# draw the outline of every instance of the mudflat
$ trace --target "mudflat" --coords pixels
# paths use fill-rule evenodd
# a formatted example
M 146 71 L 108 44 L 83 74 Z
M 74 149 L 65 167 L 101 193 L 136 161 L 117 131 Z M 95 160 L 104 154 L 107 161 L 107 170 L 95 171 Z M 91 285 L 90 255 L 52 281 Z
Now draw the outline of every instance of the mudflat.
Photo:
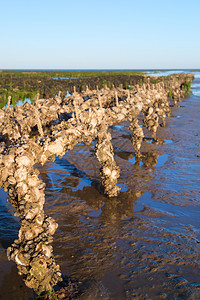
M 199 194 L 200 180 L 199 176 L 200 158 L 200 130 L 199 118 L 200 106 L 199 97 L 192 94 L 172 109 L 171 117 L 167 118 L 165 127 L 159 127 L 157 133 L 157 142 L 152 141 L 151 134 L 146 133 L 141 149 L 141 156 L 138 160 L 134 154 L 127 121 L 109 128 L 115 153 L 115 159 L 121 171 L 119 181 L 121 191 L 118 196 L 110 199 L 103 195 L 99 186 L 99 165 L 94 152 L 95 142 L 88 146 L 80 144 L 66 154 L 62 159 L 56 158 L 55 162 L 48 162 L 42 167 L 37 166 L 41 174 L 41 178 L 46 184 L 45 196 L 46 200 L 44 209 L 46 214 L 54 218 L 59 225 L 54 237 L 53 245 L 56 262 L 60 265 L 63 274 L 76 277 L 86 289 L 80 298 L 87 299 L 200 299 L 199 260 L 199 247 L 200 239 L 199 224 Z M 29 299 L 30 293 L 17 274 L 15 265 L 6 260 L 5 248 L 12 242 L 10 237 L 17 237 L 19 225 L 9 212 L 10 208 L 5 201 L 6 194 L 1 190 L 2 207 L 6 208 L 3 215 L 7 220 L 7 227 L 10 232 L 9 236 L 2 229 L 1 242 L 1 299 Z M 8 280 L 10 283 L 14 275 L 18 278 L 17 291 L 13 288 L 8 289 Z M 194 82 L 194 89 L 198 89 L 200 83 L 197 78 Z M 9 289 L 10 294 L 7 298 L 3 298 Z

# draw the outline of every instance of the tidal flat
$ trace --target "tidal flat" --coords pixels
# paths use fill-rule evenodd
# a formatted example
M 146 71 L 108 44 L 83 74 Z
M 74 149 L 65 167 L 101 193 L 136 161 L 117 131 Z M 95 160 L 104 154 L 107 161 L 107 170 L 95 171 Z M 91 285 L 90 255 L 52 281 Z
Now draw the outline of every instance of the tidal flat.
M 110 199 L 104 195 L 99 187 L 100 178 L 99 171 L 100 166 L 95 155 L 95 143 L 88 145 L 78 144 L 72 151 L 68 151 L 62 159 L 56 158 L 55 162 L 48 162 L 43 166 L 37 166 L 40 172 L 40 178 L 46 184 L 44 213 L 54 218 L 59 225 L 54 237 L 53 245 L 55 260 L 61 267 L 62 274 L 77 279 L 82 287 L 82 292 L 79 296 L 80 299 L 200 299 L 200 288 L 199 269 L 200 265 L 199 254 L 200 233 L 199 228 L 199 198 L 200 180 L 199 176 L 200 158 L 200 126 L 199 121 L 200 105 L 198 93 L 200 86 L 200 73 L 196 72 L 190 95 L 179 102 L 177 106 L 172 108 L 172 115 L 166 119 L 166 126 L 157 128 L 157 141 L 152 140 L 151 134 L 147 130 L 141 148 L 141 157 L 137 159 L 133 150 L 128 122 L 123 122 L 119 125 L 110 127 L 116 163 L 120 168 L 120 177 L 118 183 L 122 190 L 117 196 Z M 7 195 L 1 188 L 0 201 L 1 206 L 0 253 L 0 299 L 33 299 L 34 295 L 24 284 L 17 272 L 15 264 L 7 261 L 6 248 L 17 238 L 19 226 L 19 220 L 11 215 L 13 210 L 6 200 Z

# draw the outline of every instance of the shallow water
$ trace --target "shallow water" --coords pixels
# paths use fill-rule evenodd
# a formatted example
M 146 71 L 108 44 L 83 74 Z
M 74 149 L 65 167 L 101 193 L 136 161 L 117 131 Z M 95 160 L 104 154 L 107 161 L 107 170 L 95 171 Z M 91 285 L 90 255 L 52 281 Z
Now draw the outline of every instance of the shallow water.
M 158 129 L 158 143 L 153 143 L 149 132 L 145 132 L 146 138 L 142 146 L 142 156 L 139 160 L 135 158 L 130 139 L 129 123 L 124 122 L 109 129 L 112 135 L 116 162 L 120 166 L 121 174 L 119 181 L 122 191 L 119 196 L 112 199 L 107 198 L 101 193 L 99 166 L 94 152 L 95 142 L 90 146 L 78 145 L 61 159 L 56 158 L 55 162 L 47 162 L 44 167 L 38 166 L 41 173 L 41 177 L 46 184 L 46 197 L 45 212 L 56 220 L 59 226 L 54 237 L 54 252 L 56 260 L 60 265 L 63 273 L 78 278 L 86 289 L 81 299 L 200 299 L 200 279 L 199 275 L 200 261 L 200 221 L 199 217 L 200 209 L 200 158 L 196 157 L 200 154 L 200 125 L 199 121 L 200 105 L 200 98 L 193 93 L 199 88 L 198 72 L 192 88 L 192 95 L 180 103 L 179 107 L 172 108 L 172 117 L 167 119 L 167 127 Z M 0 190 L 1 207 L 0 232 L 0 299 L 30 299 L 34 294 L 25 287 L 21 277 L 17 275 L 15 264 L 7 261 L 6 249 L 17 236 L 19 225 L 18 220 L 12 216 L 12 208 L 6 201 L 6 193 Z

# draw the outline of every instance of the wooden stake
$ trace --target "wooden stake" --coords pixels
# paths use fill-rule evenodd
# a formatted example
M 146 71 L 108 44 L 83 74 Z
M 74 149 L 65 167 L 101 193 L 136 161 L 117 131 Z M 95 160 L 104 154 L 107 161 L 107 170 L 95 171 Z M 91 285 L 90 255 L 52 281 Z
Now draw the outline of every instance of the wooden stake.
M 130 90 L 128 90 L 128 95 L 127 100 L 129 103 L 130 99 Z
M 40 136 L 44 136 L 44 134 L 41 121 L 40 118 L 39 113 L 37 108 L 35 108 L 35 115 L 38 129 Z
M 11 101 L 11 96 L 9 94 L 8 99 L 7 107 L 10 107 Z
M 77 121 L 79 122 L 79 113 L 78 108 L 76 104 L 76 100 L 75 97 L 73 102 L 74 102 L 75 113 Z
M 100 94 L 98 94 L 99 105 L 101 109 L 102 107 L 102 103 Z
M 116 104 L 117 108 L 119 104 L 118 99 L 118 95 L 116 90 L 115 93 Z

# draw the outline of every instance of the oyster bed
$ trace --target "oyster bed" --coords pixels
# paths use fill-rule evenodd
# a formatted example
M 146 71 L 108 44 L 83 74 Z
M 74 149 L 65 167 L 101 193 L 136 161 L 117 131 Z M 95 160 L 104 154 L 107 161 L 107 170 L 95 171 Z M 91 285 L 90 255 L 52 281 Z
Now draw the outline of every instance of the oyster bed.
M 21 234 L 9 251 L 10 258 L 16 262 L 21 273 L 25 274 L 26 284 L 34 288 L 44 287 L 32 271 L 37 267 L 38 261 L 45 260 L 48 269 L 50 265 L 53 271 L 45 289 L 49 289 L 48 283 L 53 284 L 55 276 L 60 276 L 60 271 L 54 260 L 50 244 L 56 225 L 53 219 L 59 224 L 54 243 L 56 261 L 66 275 L 73 275 L 83 282 L 87 289 L 81 297 L 96 299 L 101 298 L 122 299 L 138 297 L 142 299 L 169 297 L 173 284 L 181 288 L 175 288 L 171 295 L 185 294 L 189 298 L 189 290 L 194 297 L 198 290 L 198 284 L 187 279 L 180 279 L 180 270 L 187 269 L 185 244 L 191 244 L 195 253 L 190 255 L 189 267 L 191 268 L 191 260 L 195 272 L 198 264 L 196 246 L 198 240 L 192 227 L 188 229 L 187 224 L 180 225 L 184 218 L 175 214 L 176 206 L 180 206 L 179 195 L 176 203 L 176 188 L 173 192 L 173 183 L 182 173 L 173 171 L 170 176 L 174 200 L 168 203 L 169 190 L 162 187 L 167 177 L 157 183 L 154 178 L 170 171 L 164 167 L 169 164 L 171 149 L 183 151 L 168 135 L 170 121 L 183 121 L 179 118 L 169 118 L 165 128 L 159 127 L 159 116 L 163 125 L 165 116 L 171 112 L 167 95 L 169 88 L 161 84 L 153 87 L 150 84 L 128 92 L 124 90 L 101 91 L 101 95 L 93 96 L 91 103 L 86 101 L 81 102 L 80 95 L 74 94 L 72 99 L 67 99 L 66 108 L 59 114 L 65 114 L 59 122 L 51 114 L 51 119 L 41 117 L 43 103 L 39 98 L 36 102 L 39 113 L 33 111 L 34 120 L 29 128 L 23 118 L 23 144 L 20 136 L 16 139 L 16 132 L 6 128 L 9 140 L 16 144 L 15 168 L 26 161 L 22 157 L 35 147 L 36 158 L 33 159 L 34 163 L 43 163 L 54 154 L 59 154 L 54 163 L 47 161 L 43 167 L 37 165 L 41 179 L 37 179 L 38 174 L 35 168 L 28 172 L 27 178 L 18 181 L 27 183 L 29 192 L 33 187 L 33 178 L 40 192 L 40 210 L 30 215 L 30 207 L 16 205 L 16 195 L 10 185 L 16 184 L 7 180 L 11 203 L 17 207 L 17 212 L 22 219 Z M 71 139 L 70 144 L 62 143 L 73 149 L 62 158 L 66 150 L 59 141 L 61 129 L 66 130 L 66 124 L 73 124 L 73 119 L 80 132 L 81 124 L 90 125 L 88 129 L 83 128 L 82 138 Z M 175 105 L 185 93 L 180 84 L 176 86 L 175 79 L 171 85 Z M 27 261 L 23 262 L 19 254 L 31 251 L 27 246 L 27 240 L 37 249 L 35 257 L 39 259 L 33 260 L 31 255 L 26 257 Z M 46 201 L 45 212 L 50 217 L 45 217 L 43 210 L 43 181 L 46 185 L 45 194 Z M 121 175 L 117 185 L 115 179 L 110 184 L 110 174 L 119 175 L 119 167 Z M 170 228 L 179 227 L 186 237 L 184 241 L 181 234 Z M 22 153 L 22 147 L 32 140 L 35 142 Z M 98 172 L 101 166 L 101 178 L 107 198 L 103 193 Z M 141 125 L 142 119 L 145 126 L 153 131 L 153 137 Z M 109 149 L 108 156 L 103 159 L 101 153 L 105 149 Z M 172 109 L 172 113 L 179 109 L 187 114 L 188 110 L 177 107 Z M 40 226 L 35 223 L 39 215 L 43 217 Z M 6 144 L 2 151 L 11 151 L 12 147 Z M 161 111 L 155 103 L 159 100 L 163 105 Z M 92 104 L 100 106 L 96 113 L 92 108 Z M 152 289 L 151 280 L 160 282 Z M 119 117 L 122 109 L 126 109 L 124 117 Z M 196 238 L 192 240 L 189 236 L 189 229 Z M 14 178 L 25 174 L 23 169 Z M 93 143 L 94 136 L 97 140 L 96 150 Z M 68 107 L 74 111 L 69 117 Z M 93 119 L 98 121 L 92 129 Z M 180 166 L 184 166 L 180 153 Z M 121 194 L 115 196 L 120 186 Z M 83 109 L 79 108 L 85 104 L 90 105 Z M 80 144 L 82 142 L 92 144 L 87 146 Z M 32 235 L 28 236 L 28 224 Z M 176 167 L 176 162 L 172 161 L 171 165 Z M 176 127 L 172 127 L 172 131 L 176 133 Z M 185 203 L 183 198 L 183 206 L 191 206 Z M 99 161 L 95 159 L 95 150 Z M 59 96 L 54 102 L 59 103 Z M 188 142 L 186 135 L 184 145 Z M 112 134 L 112 145 L 109 139 Z M 175 225 L 171 220 L 176 218 Z M 139 112 L 143 109 L 143 117 Z M 193 148 L 188 151 L 192 155 Z M 82 98 L 89 95 L 89 91 Z M 174 273 L 167 272 L 174 269 Z M 32 279 L 33 286 L 29 285 Z M 37 130 L 32 130 L 37 125 Z M 152 279 L 147 279 L 150 274 Z M 162 200 L 158 199 L 162 195 Z

